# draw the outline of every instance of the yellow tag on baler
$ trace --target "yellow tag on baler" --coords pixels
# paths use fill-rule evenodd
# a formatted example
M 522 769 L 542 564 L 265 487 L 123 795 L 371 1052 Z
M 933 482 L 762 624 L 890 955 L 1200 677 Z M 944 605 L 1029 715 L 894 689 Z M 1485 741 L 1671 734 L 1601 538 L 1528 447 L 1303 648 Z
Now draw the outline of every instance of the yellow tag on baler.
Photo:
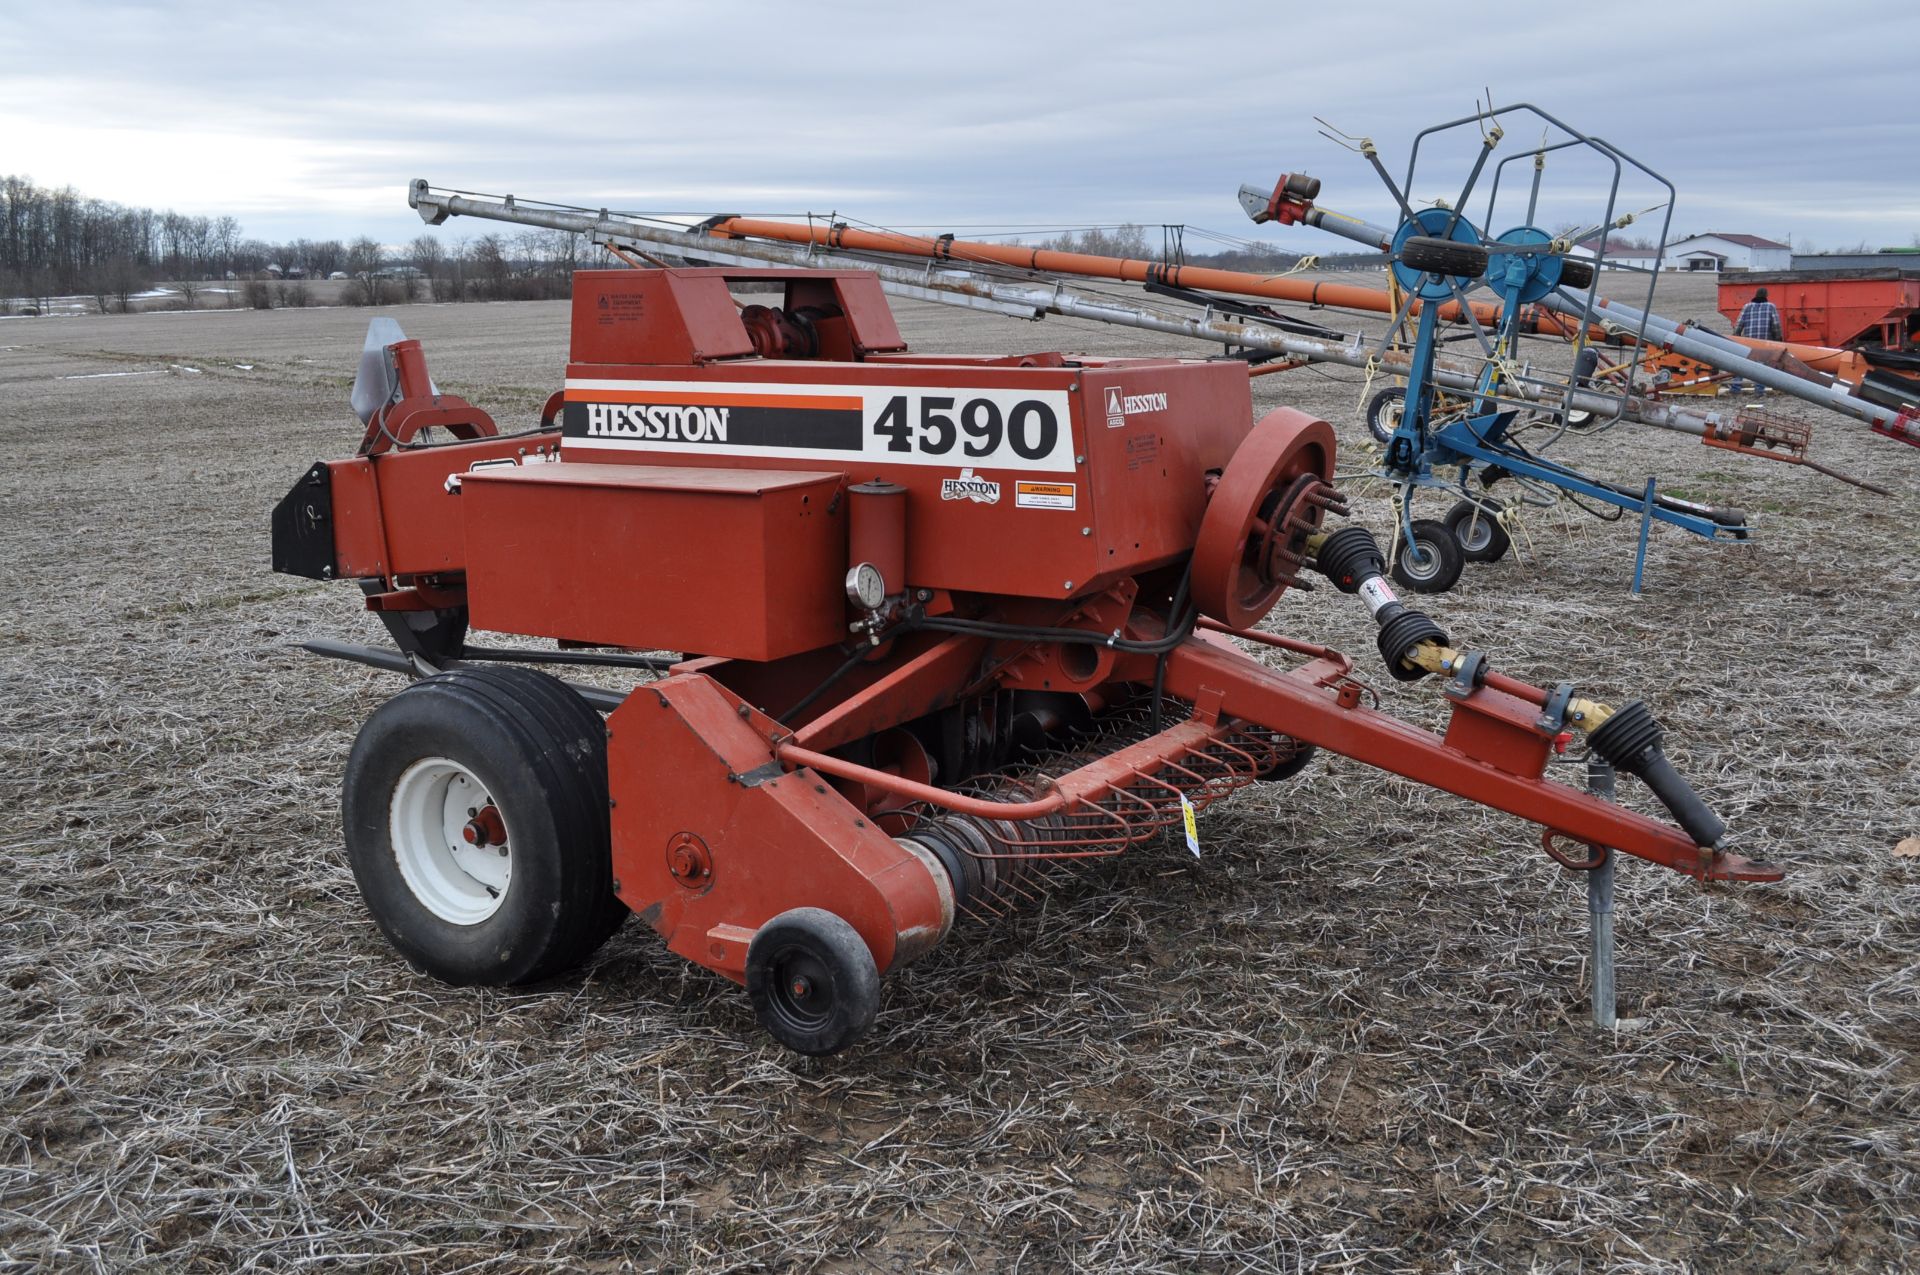
M 1186 846 L 1197 859 L 1200 855 L 1200 846 L 1197 835 L 1196 815 L 1195 808 L 1183 793 L 1180 798 Z

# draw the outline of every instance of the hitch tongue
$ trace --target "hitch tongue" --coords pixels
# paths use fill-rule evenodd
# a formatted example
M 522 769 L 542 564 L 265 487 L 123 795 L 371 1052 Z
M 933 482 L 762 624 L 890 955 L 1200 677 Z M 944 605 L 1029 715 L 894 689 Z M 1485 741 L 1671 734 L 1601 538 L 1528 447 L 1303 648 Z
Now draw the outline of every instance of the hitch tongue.
M 1373 536 L 1363 527 L 1351 525 L 1309 539 L 1307 547 L 1316 568 L 1342 592 L 1361 596 L 1380 628 L 1378 646 L 1390 673 L 1398 681 L 1413 681 L 1430 674 L 1457 674 L 1479 685 L 1490 675 L 1483 658 L 1451 649 L 1447 635 L 1430 617 L 1399 602 L 1384 580 L 1385 560 Z M 1646 784 L 1698 847 L 1717 848 L 1727 828 L 1670 763 L 1661 748 L 1663 733 L 1644 703 L 1636 700 L 1617 710 L 1597 701 L 1571 697 L 1565 707 L 1566 724 L 1584 732 L 1594 753 L 1618 770 L 1633 774 Z

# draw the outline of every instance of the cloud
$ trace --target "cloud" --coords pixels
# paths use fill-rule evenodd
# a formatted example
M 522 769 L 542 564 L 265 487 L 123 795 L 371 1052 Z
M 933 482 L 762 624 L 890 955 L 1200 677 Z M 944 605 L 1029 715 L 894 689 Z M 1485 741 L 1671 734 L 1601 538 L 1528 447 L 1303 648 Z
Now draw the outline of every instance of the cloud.
M 0 168 L 123 202 L 239 216 L 250 234 L 409 237 L 419 229 L 403 202 L 408 179 L 584 204 L 697 211 L 840 211 L 876 223 L 929 225 L 1184 222 L 1303 247 L 1332 247 L 1312 231 L 1251 228 L 1232 201 L 1239 183 L 1302 170 L 1322 176 L 1327 205 L 1389 221 L 1394 207 L 1364 161 L 1318 136 L 1313 115 L 1374 138 L 1397 178 L 1419 128 L 1468 113 L 1483 81 L 1501 101 L 1530 100 L 1632 152 L 1680 187 L 1675 233 L 1705 226 L 1904 244 L 1918 229 L 1920 129 L 1901 108 L 1920 15 L 1895 3 L 1845 24 L 1777 20 L 1752 4 L 1612 5 L 1603 17 L 1513 3 L 1430 16 L 1386 5 L 1317 12 L 1279 5 L 1170 9 L 1162 3 L 993 4 L 935 8 L 896 4 L 427 4 L 399 3 L 246 7 L 206 4 L 9 6 L 0 17 Z M 1558 220 L 1596 221 L 1600 176 L 1558 161 L 1543 210 Z M 1432 153 L 1414 185 L 1421 198 L 1456 192 L 1475 139 L 1464 152 Z M 1528 134 L 1516 123 L 1500 154 L 1524 149 Z

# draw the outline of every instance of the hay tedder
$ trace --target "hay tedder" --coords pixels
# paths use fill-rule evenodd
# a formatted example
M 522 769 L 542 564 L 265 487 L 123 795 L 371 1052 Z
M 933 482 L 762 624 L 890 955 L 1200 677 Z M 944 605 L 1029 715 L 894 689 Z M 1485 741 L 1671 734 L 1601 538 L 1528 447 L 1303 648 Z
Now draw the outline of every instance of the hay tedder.
M 534 425 L 504 434 L 486 413 L 432 385 L 419 344 L 376 325 L 354 397 L 366 427 L 357 456 L 314 464 L 274 511 L 274 569 L 358 583 L 398 650 L 314 641 L 308 648 L 417 677 L 365 722 L 345 768 L 344 837 L 363 897 L 386 936 L 415 965 L 452 983 L 523 984 L 577 965 L 635 911 L 680 955 L 744 984 L 760 1021 L 783 1045 L 812 1054 L 843 1049 L 873 1020 L 882 974 L 926 953 L 964 921 L 998 917 L 1037 894 L 1073 865 L 1183 833 L 1197 852 L 1194 812 L 1241 788 L 1292 779 L 1324 748 L 1532 821 L 1563 864 L 1601 874 L 1621 851 L 1705 881 L 1776 881 L 1780 871 L 1722 849 L 1723 825 L 1662 757 L 1661 730 L 1639 701 L 1612 709 L 1565 683 L 1541 689 L 1514 679 L 1394 596 L 1374 537 L 1343 519 L 1330 426 L 1290 408 L 1253 420 L 1246 364 L 1227 359 L 930 356 L 906 348 L 873 273 L 857 270 L 661 268 L 576 275 L 567 380 Z M 1444 736 L 1385 715 L 1347 654 L 1255 627 L 1312 576 L 1369 608 L 1387 677 L 1434 680 L 1451 707 Z M 1544 775 L 1577 733 L 1603 794 L 1616 767 L 1642 779 L 1678 821 L 1674 828 Z M 474 645 L 468 628 L 557 640 L 539 648 Z M 531 666 L 595 666 L 599 685 L 565 683 Z

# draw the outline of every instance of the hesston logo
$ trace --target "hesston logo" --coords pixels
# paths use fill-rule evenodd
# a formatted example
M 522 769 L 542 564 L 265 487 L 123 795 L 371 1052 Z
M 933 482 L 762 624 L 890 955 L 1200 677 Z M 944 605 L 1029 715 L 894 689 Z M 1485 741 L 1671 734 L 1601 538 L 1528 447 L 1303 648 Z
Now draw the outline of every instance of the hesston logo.
M 972 467 L 962 468 L 959 477 L 943 479 L 940 498 L 947 501 L 967 500 L 983 504 L 996 504 L 1000 501 L 1001 488 L 1000 483 L 975 477 Z
M 1109 387 L 1106 392 L 1106 412 L 1108 428 L 1124 427 L 1126 415 L 1165 411 L 1168 406 L 1168 395 L 1163 392 L 1128 395 L 1123 395 L 1118 387 Z
M 586 403 L 586 437 L 633 438 L 653 440 L 727 443 L 730 409 L 721 407 Z

